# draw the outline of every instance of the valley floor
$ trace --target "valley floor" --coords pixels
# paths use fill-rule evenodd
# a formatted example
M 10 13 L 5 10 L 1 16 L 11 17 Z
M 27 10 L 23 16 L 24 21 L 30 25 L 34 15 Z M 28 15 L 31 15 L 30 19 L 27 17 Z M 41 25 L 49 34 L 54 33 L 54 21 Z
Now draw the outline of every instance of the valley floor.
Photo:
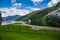
M 32 29 L 37 30 L 44 29 L 51 30 L 55 30 L 60 31 L 60 28 L 54 27 L 43 26 L 39 26 L 27 24 L 23 21 L 18 21 L 21 23 L 23 24 L 21 25 L 24 25 L 32 27 Z M 19 25 L 21 24 L 16 24 Z
M 60 31 L 55 31 L 57 30 L 53 31 L 55 30 L 46 30 L 45 29 L 35 30 L 30 28 L 32 27 L 24 25 L 20 25 L 18 24 L 19 25 L 15 24 L 11 24 L 9 25 L 1 26 L 0 29 L 0 40 L 60 40 Z
M 0 40 L 60 40 L 60 32 L 53 32 L 49 33 L 48 30 L 46 34 L 46 32 L 40 33 L 27 33 L 15 32 L 10 32 L 0 31 Z M 42 32 L 42 31 L 41 30 L 41 32 Z

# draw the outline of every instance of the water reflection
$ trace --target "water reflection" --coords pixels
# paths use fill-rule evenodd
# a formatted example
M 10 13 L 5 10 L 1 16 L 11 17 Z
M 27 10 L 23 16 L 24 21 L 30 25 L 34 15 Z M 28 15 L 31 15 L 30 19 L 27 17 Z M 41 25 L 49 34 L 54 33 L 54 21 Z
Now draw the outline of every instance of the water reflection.
M 0 23 L 2 24 L 0 25 L 4 25 L 13 24 L 17 22 L 15 21 L 5 21 Z

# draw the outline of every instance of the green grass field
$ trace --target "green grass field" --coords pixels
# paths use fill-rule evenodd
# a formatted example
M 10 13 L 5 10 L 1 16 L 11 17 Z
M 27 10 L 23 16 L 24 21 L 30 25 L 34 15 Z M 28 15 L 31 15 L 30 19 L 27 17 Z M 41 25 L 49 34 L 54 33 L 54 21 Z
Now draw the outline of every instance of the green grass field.
M 60 40 L 60 31 L 56 31 L 48 30 L 35 30 L 31 29 L 31 27 L 23 25 L 22 25 L 10 24 L 12 25 L 8 25 L 2 26 L 0 28 L 0 40 Z

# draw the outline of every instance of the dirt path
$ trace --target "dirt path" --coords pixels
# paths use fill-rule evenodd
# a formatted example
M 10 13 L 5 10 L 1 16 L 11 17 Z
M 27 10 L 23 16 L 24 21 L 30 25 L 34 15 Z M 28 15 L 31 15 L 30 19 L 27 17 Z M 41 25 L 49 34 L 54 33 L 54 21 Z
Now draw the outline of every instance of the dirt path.
M 26 24 L 25 22 L 21 21 L 22 25 L 26 25 L 32 27 L 32 29 L 37 30 L 43 29 L 54 30 L 60 31 L 60 28 L 54 27 L 42 26 L 38 26 Z
M 18 25 L 20 25 L 20 22 L 21 24 L 22 22 L 21 26 L 22 25 L 24 25 L 32 27 L 32 29 L 37 30 L 43 29 L 54 30 L 60 31 L 60 28 L 53 27 L 43 26 L 38 26 L 26 24 L 26 22 L 24 21 L 17 21 L 14 23 L 19 23 L 19 24 L 15 24 Z M 4 25 L 9 25 L 7 24 L 6 24 Z

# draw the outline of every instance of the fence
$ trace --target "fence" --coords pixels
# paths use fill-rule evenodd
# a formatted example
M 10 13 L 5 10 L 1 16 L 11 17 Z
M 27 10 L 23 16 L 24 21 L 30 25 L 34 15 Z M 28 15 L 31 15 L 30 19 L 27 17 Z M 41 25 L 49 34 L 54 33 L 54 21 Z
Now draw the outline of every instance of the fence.
M 12 26 L 8 25 L 6 26 L 2 26 L 0 27 L 0 31 L 9 32 L 15 32 L 26 33 L 37 33 L 38 35 L 38 33 L 42 34 L 43 33 L 51 32 L 53 31 L 51 30 L 34 30 L 30 28 L 32 27 L 27 26 L 19 25 L 21 26 L 12 25 L 14 26 L 10 25 Z M 56 31 L 54 30 L 53 30 L 54 33 Z
M 0 27 L 0 31 L 4 31 L 13 32 L 22 32 L 33 33 L 39 33 L 39 31 L 31 29 L 31 27 L 25 26 L 19 25 L 21 26 L 14 26 L 16 25 L 12 26 L 8 25 L 9 26 L 2 26 Z

